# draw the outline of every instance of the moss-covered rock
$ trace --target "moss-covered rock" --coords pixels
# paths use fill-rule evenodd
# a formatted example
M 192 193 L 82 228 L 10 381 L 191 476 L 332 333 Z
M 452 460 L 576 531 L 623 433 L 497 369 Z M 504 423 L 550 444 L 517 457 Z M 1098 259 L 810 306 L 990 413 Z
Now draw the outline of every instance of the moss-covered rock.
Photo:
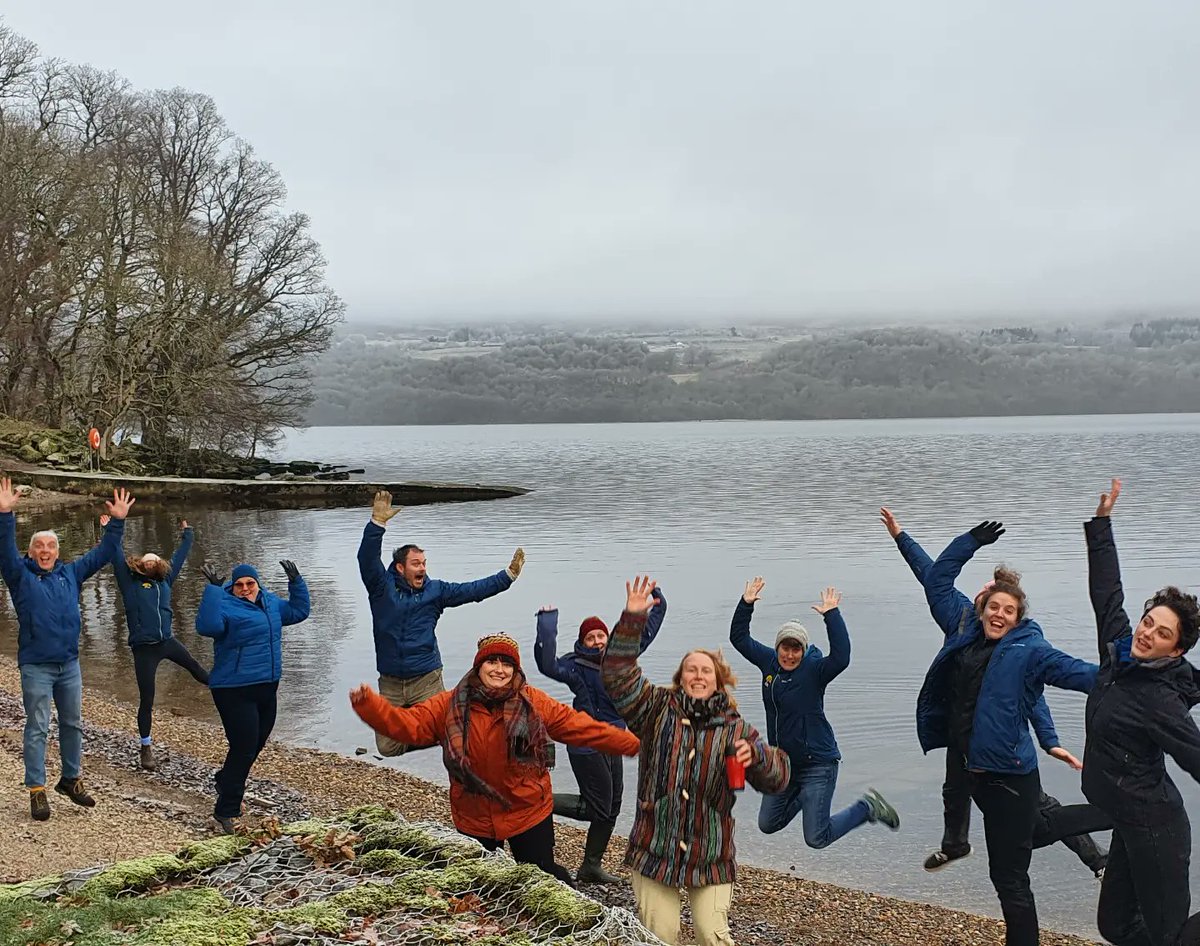
M 13 884 L 0 885 L 0 903 L 6 903 L 27 898 L 39 898 L 39 895 L 43 895 L 60 890 L 63 882 L 60 876 L 52 876 Z

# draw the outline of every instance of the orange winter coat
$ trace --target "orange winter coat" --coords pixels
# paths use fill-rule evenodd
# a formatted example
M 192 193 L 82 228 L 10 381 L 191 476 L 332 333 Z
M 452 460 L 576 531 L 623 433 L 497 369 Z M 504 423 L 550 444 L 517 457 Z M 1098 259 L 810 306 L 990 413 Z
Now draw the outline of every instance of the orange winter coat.
M 467 792 L 461 784 L 450 781 L 450 804 L 455 827 L 464 834 L 502 841 L 531 829 L 552 814 L 553 805 L 550 773 L 510 763 L 507 737 L 502 710 L 473 703 L 466 741 L 466 756 L 474 773 L 512 801 L 510 809 L 484 796 Z M 445 691 L 409 708 L 397 708 L 373 690 L 366 700 L 353 707 L 360 717 L 375 730 L 401 743 L 412 745 L 444 744 L 447 714 L 454 691 Z M 640 747 L 639 739 L 629 731 L 596 720 L 561 703 L 539 689 L 526 685 L 525 690 L 551 738 L 567 745 L 592 748 L 607 753 L 636 757 Z

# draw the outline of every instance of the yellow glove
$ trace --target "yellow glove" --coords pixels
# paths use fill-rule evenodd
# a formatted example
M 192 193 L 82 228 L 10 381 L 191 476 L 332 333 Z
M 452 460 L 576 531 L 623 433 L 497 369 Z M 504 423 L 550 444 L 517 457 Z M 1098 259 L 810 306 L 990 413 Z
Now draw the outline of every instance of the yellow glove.
M 510 578 L 515 581 L 521 572 L 525 561 L 525 553 L 523 548 L 518 547 L 515 552 L 506 570 Z
M 393 507 L 391 493 L 386 491 L 380 491 L 375 494 L 373 502 L 371 517 L 372 521 L 385 528 L 389 520 L 400 512 L 401 507 Z

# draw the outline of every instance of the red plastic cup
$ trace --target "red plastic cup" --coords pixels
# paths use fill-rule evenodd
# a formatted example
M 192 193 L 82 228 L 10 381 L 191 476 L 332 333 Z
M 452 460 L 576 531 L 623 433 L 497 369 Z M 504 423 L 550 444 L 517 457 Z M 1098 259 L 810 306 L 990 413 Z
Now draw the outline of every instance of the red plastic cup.
M 727 784 L 732 791 L 742 791 L 745 787 L 745 765 L 739 761 L 736 755 L 732 754 L 725 757 L 725 764 L 727 780 Z

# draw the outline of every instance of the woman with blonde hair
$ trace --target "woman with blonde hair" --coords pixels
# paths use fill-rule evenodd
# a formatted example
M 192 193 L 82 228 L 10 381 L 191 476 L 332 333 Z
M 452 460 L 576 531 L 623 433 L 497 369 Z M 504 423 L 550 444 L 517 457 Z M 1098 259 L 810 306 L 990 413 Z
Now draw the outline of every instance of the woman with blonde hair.
M 769 745 L 738 713 L 732 691 L 737 681 L 722 653 L 699 648 L 685 654 L 669 686 L 655 686 L 646 680 L 637 662 L 642 631 L 653 599 L 654 582 L 645 576 L 626 584 L 627 604 L 605 650 L 601 679 L 619 712 L 641 741 L 637 789 L 637 808 L 624 862 L 634 871 L 632 880 L 640 921 L 666 944 L 678 942 L 681 906 L 679 889 L 687 888 L 698 946 L 728 946 L 733 943 L 727 923 L 736 871 L 733 806 L 744 779 L 762 793 L 779 793 L 789 784 L 790 766 L 786 753 Z

